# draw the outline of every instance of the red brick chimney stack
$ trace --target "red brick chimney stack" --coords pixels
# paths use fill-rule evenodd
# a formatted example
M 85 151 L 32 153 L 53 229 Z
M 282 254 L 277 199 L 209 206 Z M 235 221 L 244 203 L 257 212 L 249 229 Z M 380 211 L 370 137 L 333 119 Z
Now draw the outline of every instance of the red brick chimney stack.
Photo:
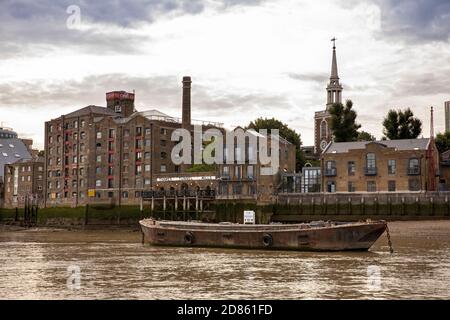
M 191 124 L 191 86 L 192 80 L 191 82 L 191 77 L 185 76 L 182 81 L 183 85 L 182 107 L 182 124 L 183 128 L 189 128 Z

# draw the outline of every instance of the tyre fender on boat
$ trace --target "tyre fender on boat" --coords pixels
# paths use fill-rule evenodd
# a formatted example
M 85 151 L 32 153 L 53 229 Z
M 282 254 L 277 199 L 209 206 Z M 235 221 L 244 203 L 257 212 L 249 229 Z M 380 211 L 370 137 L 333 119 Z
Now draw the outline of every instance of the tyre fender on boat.
M 271 247 L 273 244 L 273 238 L 271 234 L 267 233 L 266 233 L 263 235 L 262 242 L 265 247 Z
M 193 244 L 195 240 L 195 236 L 194 236 L 193 232 L 188 231 L 188 232 L 185 233 L 184 240 L 186 244 Z

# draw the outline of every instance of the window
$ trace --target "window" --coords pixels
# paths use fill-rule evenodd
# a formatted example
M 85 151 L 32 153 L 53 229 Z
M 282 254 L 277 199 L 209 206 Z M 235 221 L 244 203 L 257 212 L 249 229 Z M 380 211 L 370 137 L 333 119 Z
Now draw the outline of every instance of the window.
M 161 165 L 160 170 L 162 173 L 166 172 L 167 168 L 166 169 L 166 165 Z
M 115 180 L 111 179 L 108 179 L 108 188 L 110 189 L 114 187 L 114 182 L 113 181 Z
M 96 180 L 96 187 L 101 187 L 102 185 L 102 184 L 101 180 Z
M 84 152 L 85 150 L 85 145 L 86 144 L 82 143 L 80 145 L 80 152 Z
M 80 139 L 85 139 L 86 138 L 86 134 L 84 131 L 80 133 Z
M 145 167 L 145 172 L 150 172 L 151 168 L 152 167 L 148 164 L 146 164 Z
M 101 139 L 102 137 L 102 132 L 100 131 L 96 133 L 96 137 L 97 139 Z
M 85 163 L 86 159 L 86 156 L 82 155 L 80 157 L 80 163 Z
M 234 184 L 233 187 L 233 194 L 236 195 L 241 195 L 242 193 L 242 184 Z
M 150 185 L 151 184 L 151 180 L 147 178 L 144 180 L 144 184 L 146 185 Z
M 336 183 L 333 181 L 328 181 L 327 184 L 327 192 L 331 193 L 335 193 L 336 191 Z
M 326 165 L 325 170 L 325 176 L 336 176 L 337 172 L 336 167 L 336 162 L 334 161 L 327 161 L 325 165 Z
M 78 128 L 78 122 L 76 119 L 73 123 L 73 126 L 75 129 Z
M 230 178 L 229 177 L 230 175 L 229 168 L 228 166 L 224 166 L 222 172 L 222 176 Z
M 388 181 L 388 191 L 391 192 L 395 192 L 396 190 L 396 181 L 392 180 L 390 181 Z
M 377 191 L 376 182 L 374 181 L 367 181 L 367 192 L 375 192 Z
M 354 176 L 356 172 L 356 166 L 354 161 L 349 161 L 348 164 L 348 175 L 350 176 Z
M 128 198 L 129 196 L 129 195 L 128 191 L 124 191 L 122 194 L 123 199 L 124 198 Z
M 142 173 L 142 166 L 140 165 L 136 165 L 135 168 L 135 174 L 138 175 Z
M 163 128 L 160 129 L 160 134 L 162 135 L 166 135 L 167 133 L 167 129 Z
M 108 144 L 108 149 L 109 151 L 113 151 L 114 149 L 114 142 L 113 141 L 109 141 Z
M 396 160 L 388 160 L 388 174 L 392 175 L 396 174 Z
M 409 187 L 409 191 L 419 191 L 421 190 L 420 181 L 419 179 L 409 179 L 408 183 Z
M 75 188 L 77 187 L 77 180 L 72 180 L 72 187 Z
M 161 158 L 162 160 L 167 159 L 167 153 L 165 152 L 161 152 Z
M 80 168 L 79 173 L 80 176 L 83 176 L 85 172 L 85 169 L 84 168 Z
M 375 175 L 377 174 L 376 161 L 376 157 L 374 153 L 368 153 L 366 156 L 366 175 Z
M 367 168 L 375 168 L 376 166 L 376 157 L 374 153 L 368 153 L 366 156 L 366 162 Z
M 149 139 L 145 139 L 144 142 L 144 146 L 149 147 L 151 144 L 151 140 Z
M 114 154 L 109 154 L 108 157 L 108 163 L 114 163 Z
M 50 144 L 53 143 L 53 136 L 50 136 L 49 138 L 49 142 Z
M 76 160 L 78 160 L 77 156 L 73 156 L 73 162 L 75 165 L 78 161 Z
M 320 138 L 322 139 L 327 137 L 327 123 L 324 119 L 321 123 L 320 128 Z
M 108 169 L 108 175 L 111 175 L 109 176 L 113 175 L 113 171 L 114 171 L 112 166 L 109 166 Z
M 123 160 L 128 160 L 129 158 L 129 153 L 124 153 L 123 156 Z
M 82 187 L 86 186 L 85 185 L 85 182 L 82 178 L 79 182 L 79 186 Z
M 85 126 L 85 120 L 81 120 L 81 121 L 80 125 L 81 123 L 81 128 L 84 128 Z
M 151 129 L 149 128 L 145 128 L 145 135 L 150 135 L 151 133 Z
M 115 112 L 117 113 L 121 113 L 122 111 L 122 109 L 120 105 L 116 105 L 115 108 Z
M 101 174 L 102 170 L 101 167 L 96 167 L 96 174 Z
M 242 166 L 235 166 L 235 178 L 237 179 L 241 179 L 242 177 Z
M 53 132 L 53 127 L 54 129 L 53 125 L 49 125 L 49 129 L 48 129 L 50 133 Z
M 348 192 L 352 192 L 351 193 L 356 191 L 356 188 L 354 182 L 350 182 L 352 181 L 348 182 Z
M 96 161 L 99 163 L 103 162 L 102 161 L 102 159 L 101 155 L 99 155 L 96 157 Z
M 114 138 L 115 136 L 115 129 L 109 129 L 109 138 Z
M 125 129 L 123 132 L 124 137 L 129 137 L 130 133 L 129 129 Z
M 136 152 L 135 157 L 136 161 L 141 161 L 142 159 L 142 152 Z
M 408 174 L 411 175 L 416 175 L 420 174 L 420 164 L 419 159 L 415 158 L 411 158 L 413 159 L 409 159 L 408 168 Z
M 247 169 L 247 176 L 249 179 L 253 179 L 254 177 L 254 166 L 248 166 Z
M 135 148 L 137 149 L 141 149 L 142 147 L 142 140 L 138 139 L 137 139 L 135 143 Z
M 136 136 L 141 136 L 142 134 L 142 127 L 136 127 Z
M 166 145 L 166 140 L 160 140 L 160 145 L 163 147 L 167 146 Z
M 146 152 L 145 154 L 144 152 L 144 159 L 150 159 L 150 154 L 151 156 L 150 152 Z

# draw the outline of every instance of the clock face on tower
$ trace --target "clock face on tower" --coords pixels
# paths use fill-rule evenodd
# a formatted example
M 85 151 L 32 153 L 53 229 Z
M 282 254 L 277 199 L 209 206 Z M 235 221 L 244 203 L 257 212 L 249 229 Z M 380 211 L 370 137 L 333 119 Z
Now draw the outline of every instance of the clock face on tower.
M 322 151 L 326 149 L 324 148 L 326 148 L 328 144 L 326 140 L 322 140 L 320 144 L 320 147 Z

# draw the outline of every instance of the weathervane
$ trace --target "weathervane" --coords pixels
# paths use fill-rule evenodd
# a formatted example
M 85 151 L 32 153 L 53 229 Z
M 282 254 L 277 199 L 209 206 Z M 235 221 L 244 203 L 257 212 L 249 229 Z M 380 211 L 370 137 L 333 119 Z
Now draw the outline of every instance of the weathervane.
M 337 39 L 335 37 L 330 40 L 333 42 L 333 49 L 335 49 L 336 48 L 335 43 Z

